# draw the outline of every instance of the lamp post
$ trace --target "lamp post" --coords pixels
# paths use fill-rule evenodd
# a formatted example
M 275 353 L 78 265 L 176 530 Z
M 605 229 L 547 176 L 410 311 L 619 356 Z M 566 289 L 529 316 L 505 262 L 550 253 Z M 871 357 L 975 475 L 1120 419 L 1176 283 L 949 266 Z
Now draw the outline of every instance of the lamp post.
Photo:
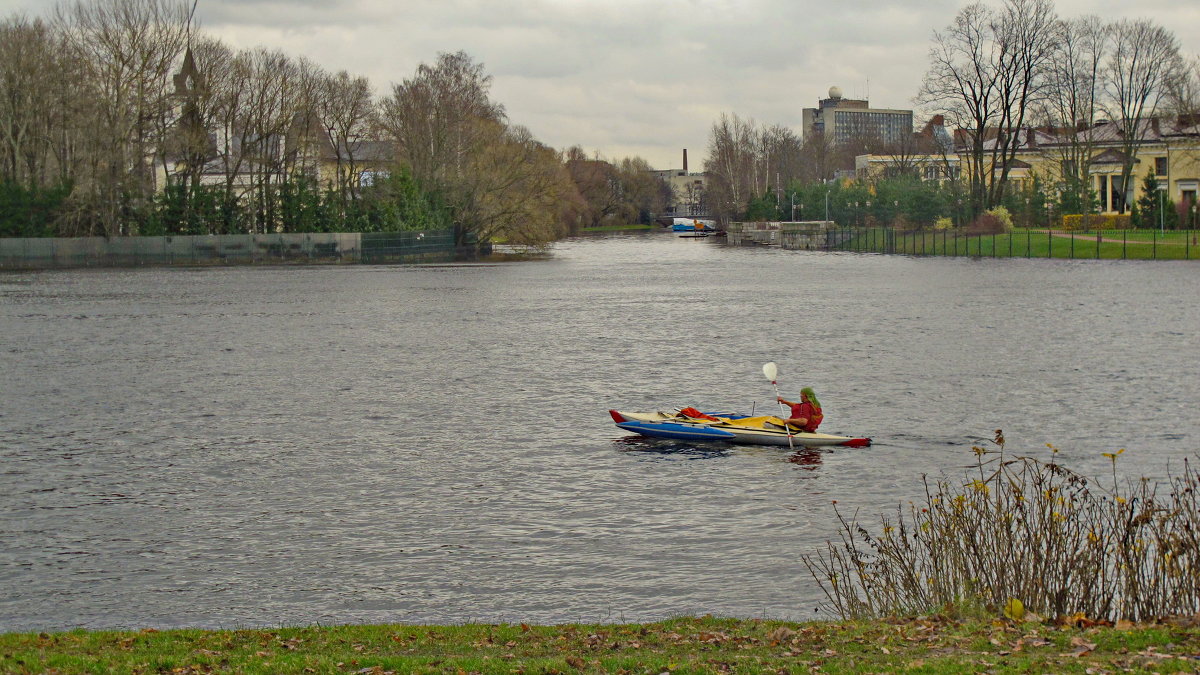
M 1160 227 L 1160 234 L 1165 233 L 1164 216 L 1163 196 L 1164 190 L 1160 187 L 1158 191 L 1159 195 L 1159 205 Z

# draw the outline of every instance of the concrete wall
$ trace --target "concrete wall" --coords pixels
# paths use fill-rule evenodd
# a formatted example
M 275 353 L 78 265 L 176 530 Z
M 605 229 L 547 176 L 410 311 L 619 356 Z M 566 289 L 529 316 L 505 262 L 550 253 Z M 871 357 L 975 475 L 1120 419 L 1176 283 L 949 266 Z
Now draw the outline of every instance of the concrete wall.
M 403 261 L 429 256 L 453 257 L 455 253 L 453 232 L 443 231 L 368 234 L 365 254 L 362 233 L 309 233 L 89 238 L 0 238 L 0 270 L 98 267 L 296 263 L 346 263 Z
M 793 250 L 825 250 L 827 246 L 827 233 L 836 227 L 832 221 L 803 221 L 801 222 L 733 222 L 727 228 L 727 243 L 741 245 L 777 245 L 783 248 Z

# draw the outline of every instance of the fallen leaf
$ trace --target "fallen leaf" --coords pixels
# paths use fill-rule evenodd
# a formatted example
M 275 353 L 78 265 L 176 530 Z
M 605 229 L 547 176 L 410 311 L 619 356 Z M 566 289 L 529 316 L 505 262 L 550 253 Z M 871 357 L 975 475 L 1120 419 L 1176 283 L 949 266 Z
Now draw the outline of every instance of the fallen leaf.
M 1076 648 L 1069 656 L 1077 658 L 1088 654 L 1095 650 L 1096 644 L 1087 641 L 1080 637 L 1073 637 L 1070 645 Z
M 789 639 L 797 633 L 793 630 L 785 626 L 781 626 L 773 631 L 768 635 L 768 639 L 775 643 L 781 643 Z
M 1019 622 L 1024 620 L 1026 612 L 1023 602 L 1016 598 L 1010 598 L 1006 603 L 1003 610 L 1003 614 L 1010 619 Z
M 1084 647 L 1090 650 L 1095 650 L 1096 644 L 1088 641 L 1081 637 L 1076 636 L 1071 639 L 1071 645 L 1074 647 Z
M 582 670 L 586 665 L 584 660 L 576 656 L 568 656 L 565 660 L 567 664 L 577 669 Z

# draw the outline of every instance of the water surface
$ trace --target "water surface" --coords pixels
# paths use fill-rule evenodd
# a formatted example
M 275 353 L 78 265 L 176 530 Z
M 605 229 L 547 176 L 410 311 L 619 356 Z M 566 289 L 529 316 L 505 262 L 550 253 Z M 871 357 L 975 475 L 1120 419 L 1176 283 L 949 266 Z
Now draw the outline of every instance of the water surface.
M 799 559 L 834 534 L 830 502 L 871 515 L 922 495 L 921 475 L 958 475 L 971 460 L 970 448 L 1003 427 L 1013 451 L 1044 454 L 1052 441 L 1066 464 L 1092 476 L 1109 471 L 1103 453 L 1123 448 L 1121 473 L 1160 476 L 1197 451 L 1199 391 L 1200 267 L 1190 263 L 928 258 L 736 248 L 659 233 L 565 240 L 544 260 L 453 265 L 94 270 L 0 274 L 0 630 L 405 622 L 650 620 L 688 613 L 809 619 L 822 596 Z M 823 431 L 874 437 L 872 449 L 798 453 L 776 448 L 692 445 L 634 438 L 612 425 L 607 409 L 652 410 L 684 406 L 741 411 L 772 409 L 774 393 L 760 371 L 766 360 L 778 362 L 784 396 L 815 386 L 827 410 Z

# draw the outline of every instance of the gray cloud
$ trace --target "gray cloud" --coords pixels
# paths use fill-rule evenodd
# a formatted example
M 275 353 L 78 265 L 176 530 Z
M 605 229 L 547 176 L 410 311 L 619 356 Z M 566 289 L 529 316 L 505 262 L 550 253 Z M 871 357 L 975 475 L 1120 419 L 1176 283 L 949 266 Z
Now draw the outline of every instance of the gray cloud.
M 309 58 L 327 68 L 368 76 L 381 94 L 442 52 L 467 51 L 494 77 L 493 93 L 516 123 L 527 126 L 540 140 L 560 149 L 575 144 L 613 159 L 638 153 L 660 168 L 679 167 L 681 148 L 689 148 L 693 167 L 699 164 L 712 122 L 723 112 L 799 129 L 801 108 L 813 106 L 835 84 L 850 96 L 867 96 L 878 107 L 909 108 L 925 73 L 931 32 L 948 25 L 965 0 L 857 0 L 853 2 L 789 0 L 361 0 L 200 0 L 198 14 L 204 30 L 238 48 L 265 46 Z M 1167 0 L 1057 0 L 1062 16 L 1148 17 L 1177 32 L 1187 52 L 1200 54 L 1200 34 L 1190 28 L 1200 25 L 1200 3 Z M 0 0 L 0 13 L 44 14 L 51 4 L 46 0 Z

